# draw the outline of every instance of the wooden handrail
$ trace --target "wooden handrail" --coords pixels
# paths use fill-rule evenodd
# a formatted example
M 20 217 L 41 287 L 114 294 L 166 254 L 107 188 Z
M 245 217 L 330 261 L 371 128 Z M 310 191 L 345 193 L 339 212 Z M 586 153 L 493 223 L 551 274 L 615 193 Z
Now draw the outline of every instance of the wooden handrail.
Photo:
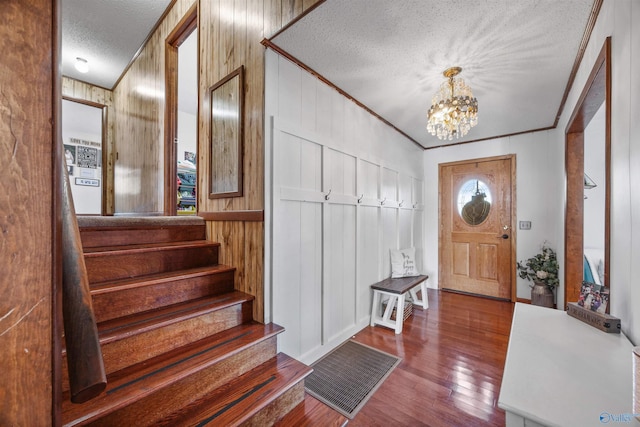
M 99 395 L 106 388 L 106 378 L 103 360 L 94 313 L 92 308 L 90 290 L 79 230 L 76 217 L 66 165 L 64 164 L 64 176 L 62 212 L 63 283 L 63 317 L 71 399 L 72 403 L 83 403 Z

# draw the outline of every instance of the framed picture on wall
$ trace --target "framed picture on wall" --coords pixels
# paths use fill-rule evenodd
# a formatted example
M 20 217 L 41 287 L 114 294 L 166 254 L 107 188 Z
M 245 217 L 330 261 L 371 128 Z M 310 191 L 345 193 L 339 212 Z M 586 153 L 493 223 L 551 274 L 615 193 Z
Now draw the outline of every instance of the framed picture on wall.
M 184 160 L 193 163 L 195 166 L 196 162 L 196 156 L 194 152 L 190 152 L 186 151 L 184 153 Z

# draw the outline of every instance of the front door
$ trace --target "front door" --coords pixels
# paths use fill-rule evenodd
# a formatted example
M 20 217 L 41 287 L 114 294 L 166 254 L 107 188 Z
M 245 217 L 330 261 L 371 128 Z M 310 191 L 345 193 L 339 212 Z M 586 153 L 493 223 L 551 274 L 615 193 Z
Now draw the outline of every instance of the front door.
M 515 243 L 512 225 L 515 217 L 512 204 L 514 197 L 515 155 L 444 164 L 439 166 L 440 205 L 439 266 L 439 285 L 443 289 L 481 295 L 495 298 L 511 300 L 515 293 L 511 288 L 515 281 Z

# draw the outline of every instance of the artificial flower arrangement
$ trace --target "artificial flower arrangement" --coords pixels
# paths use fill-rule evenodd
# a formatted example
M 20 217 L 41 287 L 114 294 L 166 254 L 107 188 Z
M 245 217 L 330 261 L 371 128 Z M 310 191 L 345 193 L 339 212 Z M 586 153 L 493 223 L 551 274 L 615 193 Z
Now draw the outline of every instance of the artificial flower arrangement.
M 536 282 L 542 283 L 553 288 L 559 284 L 558 274 L 559 266 L 556 254 L 554 250 L 544 244 L 542 247 L 542 252 L 529 259 L 517 263 L 517 267 L 521 278 Z

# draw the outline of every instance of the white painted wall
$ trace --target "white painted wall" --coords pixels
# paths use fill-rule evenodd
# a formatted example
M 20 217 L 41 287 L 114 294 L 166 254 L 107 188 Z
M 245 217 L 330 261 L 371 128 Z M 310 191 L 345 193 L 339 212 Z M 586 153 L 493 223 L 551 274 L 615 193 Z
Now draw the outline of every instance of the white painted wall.
M 612 38 L 612 117 L 611 154 L 612 158 L 611 177 L 611 225 L 610 256 L 611 314 L 621 318 L 622 328 L 633 343 L 640 344 L 640 289 L 635 280 L 635 267 L 640 257 L 640 194 L 636 189 L 640 178 L 640 102 L 637 96 L 640 92 L 640 25 L 640 3 L 636 0 L 604 0 L 602 7 L 574 84 L 557 129 L 564 129 L 581 93 L 590 72 L 607 36 Z
M 557 294 L 558 307 L 563 307 L 564 217 L 564 130 L 607 36 L 612 36 L 612 139 L 611 262 L 610 271 L 611 293 L 611 314 L 621 318 L 623 330 L 634 344 L 640 343 L 640 289 L 635 280 L 635 265 L 640 257 L 640 193 L 636 188 L 640 180 L 640 102 L 638 95 L 640 91 L 640 26 L 634 24 L 640 21 L 640 3 L 636 0 L 604 0 L 599 16 L 557 127 L 553 130 L 447 148 L 426 151 L 424 155 L 425 165 L 425 238 L 426 272 L 432 276 L 431 286 L 437 285 L 437 163 L 512 153 L 517 154 L 517 220 L 532 220 L 532 231 L 517 230 L 517 259 L 525 259 L 536 252 L 540 243 L 546 240 L 557 250 L 561 266 L 561 288 Z M 517 297 L 529 298 L 528 282 L 518 279 Z
M 370 285 L 390 275 L 389 248 L 416 246 L 419 269 L 423 255 L 423 183 L 422 149 L 333 89 L 292 63 L 268 50 L 266 54 L 265 205 L 266 238 L 265 243 L 265 318 L 286 327 L 279 339 L 279 349 L 309 364 L 370 323 L 371 303 Z
M 512 237 L 517 239 L 517 260 L 526 259 L 536 254 L 545 241 L 556 250 L 563 244 L 562 229 L 562 200 L 564 188 L 564 169 L 562 157 L 563 147 L 558 142 L 558 132 L 554 130 L 545 131 L 474 143 L 428 150 L 424 152 L 425 186 L 425 235 L 426 273 L 435 279 L 429 285 L 437 288 L 438 281 L 438 165 L 442 163 L 509 154 L 516 154 L 516 199 L 517 219 Z M 517 278 L 517 298 L 530 298 L 529 282 L 523 279 Z M 532 230 L 517 230 L 517 221 L 532 221 Z
M 102 210 L 102 193 L 104 184 L 102 174 L 102 109 L 70 100 L 62 100 L 62 136 L 64 145 L 70 147 L 73 152 L 68 161 L 69 179 L 76 214 L 100 215 Z M 97 168 L 78 167 L 78 147 L 87 147 L 91 150 L 97 150 Z M 89 183 L 98 185 L 85 185 Z
M 185 158 L 185 152 L 196 153 L 197 143 L 197 116 L 183 111 L 178 111 L 178 143 L 177 160 L 182 162 Z

